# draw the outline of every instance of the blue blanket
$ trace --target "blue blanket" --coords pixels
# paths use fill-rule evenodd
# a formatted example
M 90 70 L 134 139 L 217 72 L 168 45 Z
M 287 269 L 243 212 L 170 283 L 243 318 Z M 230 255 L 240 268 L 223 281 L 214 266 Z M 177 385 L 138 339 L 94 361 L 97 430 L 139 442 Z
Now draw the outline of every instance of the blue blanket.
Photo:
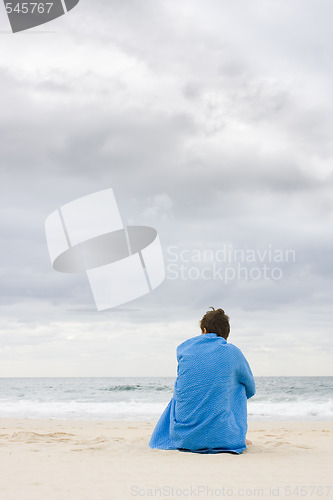
M 162 414 L 154 430 L 149 443 L 149 447 L 168 450 L 173 449 L 203 453 L 218 453 L 222 452 L 241 453 L 246 447 L 245 440 L 247 429 L 247 399 L 255 395 L 255 385 L 253 376 L 247 360 L 239 349 L 214 333 L 209 333 L 190 338 L 177 347 L 177 355 L 178 365 L 173 397 Z

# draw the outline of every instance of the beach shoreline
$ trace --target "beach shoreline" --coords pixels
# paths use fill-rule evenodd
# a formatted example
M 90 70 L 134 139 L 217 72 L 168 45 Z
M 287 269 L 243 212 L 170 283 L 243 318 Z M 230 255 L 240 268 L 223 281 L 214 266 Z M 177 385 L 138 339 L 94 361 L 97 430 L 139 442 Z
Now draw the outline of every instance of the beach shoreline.
M 205 455 L 169 450 L 152 450 L 147 446 L 156 421 L 101 421 L 0 418 L 1 500 L 41 500 L 45 498 L 56 500 L 66 498 L 81 500 L 116 500 L 136 498 L 226 498 L 230 497 L 291 498 L 307 497 L 312 498 L 333 498 L 332 478 L 333 454 L 333 421 L 265 421 L 249 422 L 248 438 L 253 442 L 242 455 L 220 454 Z

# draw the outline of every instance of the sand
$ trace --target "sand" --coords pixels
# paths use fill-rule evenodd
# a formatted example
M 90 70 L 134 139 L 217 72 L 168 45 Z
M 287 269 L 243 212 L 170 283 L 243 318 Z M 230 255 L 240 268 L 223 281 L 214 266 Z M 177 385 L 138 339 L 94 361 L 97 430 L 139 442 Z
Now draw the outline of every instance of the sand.
M 221 454 L 205 455 L 175 451 L 151 450 L 147 445 L 155 422 L 131 422 L 119 421 L 100 422 L 21 419 L 0 419 L 0 500 L 53 500 L 71 499 L 84 500 L 109 500 L 163 498 L 262 498 L 266 499 L 279 498 L 318 498 L 333 499 L 333 422 L 250 422 L 248 436 L 253 442 L 242 455 Z

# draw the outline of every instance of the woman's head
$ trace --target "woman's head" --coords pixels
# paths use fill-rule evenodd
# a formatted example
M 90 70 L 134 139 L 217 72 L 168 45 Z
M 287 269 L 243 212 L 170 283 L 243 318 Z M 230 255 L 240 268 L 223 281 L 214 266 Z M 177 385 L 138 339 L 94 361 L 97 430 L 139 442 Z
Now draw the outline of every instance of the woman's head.
M 214 333 L 226 339 L 228 338 L 230 331 L 229 317 L 225 314 L 223 309 L 219 309 L 215 310 L 212 306 L 211 311 L 207 311 L 203 317 L 200 322 L 200 327 L 203 333 Z

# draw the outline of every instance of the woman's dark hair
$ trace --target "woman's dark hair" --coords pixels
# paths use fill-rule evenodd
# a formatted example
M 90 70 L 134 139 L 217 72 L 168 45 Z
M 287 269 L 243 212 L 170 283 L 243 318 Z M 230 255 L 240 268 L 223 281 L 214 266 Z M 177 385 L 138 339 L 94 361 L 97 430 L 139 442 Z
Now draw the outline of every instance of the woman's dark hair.
M 200 322 L 200 327 L 203 333 L 204 329 L 206 329 L 207 333 L 216 333 L 217 335 L 227 339 L 229 335 L 230 331 L 229 317 L 225 314 L 222 308 L 216 310 L 211 306 L 212 311 L 207 311 L 203 317 Z

